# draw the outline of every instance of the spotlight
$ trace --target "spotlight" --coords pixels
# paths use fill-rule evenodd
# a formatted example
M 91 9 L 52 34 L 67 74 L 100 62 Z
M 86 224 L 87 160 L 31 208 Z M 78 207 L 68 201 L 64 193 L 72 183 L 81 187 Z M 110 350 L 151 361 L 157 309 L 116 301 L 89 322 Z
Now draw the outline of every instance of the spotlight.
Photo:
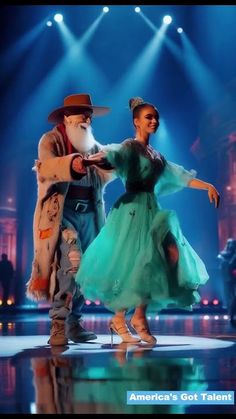
M 88 305 L 92 304 L 91 303 L 91 301 L 87 299 L 86 301 L 85 299 L 85 304 Z
M 54 20 L 58 23 L 61 23 L 63 20 L 63 15 L 58 13 L 59 14 L 55 14 L 54 16 Z
M 209 304 L 209 300 L 208 299 L 204 299 L 201 301 L 202 305 L 207 306 Z
M 178 27 L 177 30 L 178 33 L 182 33 L 183 31 L 184 30 L 180 27 Z
M 103 7 L 103 11 L 104 13 L 108 13 L 109 11 L 109 7 Z
M 51 21 L 47 21 L 46 25 L 49 27 L 53 26 L 52 25 L 52 22 Z
M 135 9 L 134 9 L 136 13 L 140 13 L 141 9 L 140 7 L 135 7 Z
M 168 25 L 169 24 L 172 22 L 172 17 L 168 15 L 166 15 L 165 17 L 164 15 L 163 22 Z

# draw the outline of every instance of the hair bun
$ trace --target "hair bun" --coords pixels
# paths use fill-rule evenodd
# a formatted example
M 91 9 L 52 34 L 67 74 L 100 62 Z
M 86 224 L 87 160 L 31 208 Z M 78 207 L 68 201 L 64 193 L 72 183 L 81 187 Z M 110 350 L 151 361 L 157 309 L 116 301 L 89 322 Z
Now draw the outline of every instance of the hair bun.
M 132 111 L 133 111 L 135 107 L 144 103 L 144 100 L 140 97 L 134 97 L 136 98 L 131 98 L 129 101 L 129 106 L 131 110 Z

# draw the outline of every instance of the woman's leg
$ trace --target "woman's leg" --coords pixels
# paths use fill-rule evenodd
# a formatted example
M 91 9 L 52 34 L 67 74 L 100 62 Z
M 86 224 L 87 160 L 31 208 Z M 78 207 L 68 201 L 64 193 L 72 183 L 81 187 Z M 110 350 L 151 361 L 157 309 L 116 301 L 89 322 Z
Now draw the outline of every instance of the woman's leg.
M 109 327 L 111 332 L 112 342 L 113 344 L 113 331 L 121 337 L 123 342 L 130 343 L 135 343 L 140 342 L 140 339 L 138 339 L 132 336 L 131 332 L 129 330 L 125 320 L 125 316 L 126 310 L 120 310 L 122 311 L 117 311 L 110 321 L 109 323 Z
M 157 340 L 156 339 L 155 337 L 151 335 L 149 327 L 147 318 L 146 317 L 146 312 L 147 306 L 145 305 L 141 305 L 137 307 L 136 308 L 131 320 L 131 325 L 133 328 L 138 334 L 142 340 L 151 344 L 155 344 Z
M 146 317 L 146 312 L 147 306 L 145 305 L 141 305 L 137 307 L 136 307 L 133 317 L 137 318 L 137 319 Z
M 179 291 L 179 288 L 177 274 L 177 269 L 179 257 L 179 251 L 174 236 L 169 232 L 166 236 L 163 243 L 163 248 L 168 267 L 168 280 L 169 292 L 170 296 L 174 297 Z
M 175 268 L 177 264 L 179 257 L 179 253 L 178 249 L 174 236 L 169 232 L 166 236 L 163 243 L 163 247 L 165 255 L 166 258 L 170 266 L 170 268 Z

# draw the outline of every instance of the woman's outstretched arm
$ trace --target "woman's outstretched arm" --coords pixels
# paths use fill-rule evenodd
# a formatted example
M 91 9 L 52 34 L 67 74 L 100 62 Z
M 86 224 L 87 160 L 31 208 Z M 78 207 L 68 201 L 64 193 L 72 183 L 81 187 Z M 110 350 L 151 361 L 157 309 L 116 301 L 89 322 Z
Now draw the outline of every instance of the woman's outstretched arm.
M 220 200 L 220 196 L 218 192 L 214 186 L 212 184 L 208 183 L 196 178 L 194 178 L 188 183 L 188 187 L 196 189 L 200 189 L 207 190 L 208 192 L 208 196 L 211 203 L 214 201 L 215 205 L 215 209 L 219 207 Z

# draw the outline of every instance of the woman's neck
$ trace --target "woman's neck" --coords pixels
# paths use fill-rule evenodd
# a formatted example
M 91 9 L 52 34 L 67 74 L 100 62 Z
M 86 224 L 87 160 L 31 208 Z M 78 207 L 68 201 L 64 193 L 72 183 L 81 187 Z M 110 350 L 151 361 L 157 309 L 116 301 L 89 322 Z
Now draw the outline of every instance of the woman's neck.
M 141 135 L 137 133 L 136 134 L 135 140 L 141 143 L 145 146 L 147 146 L 149 143 L 149 138 L 150 138 L 149 134 L 143 135 Z

